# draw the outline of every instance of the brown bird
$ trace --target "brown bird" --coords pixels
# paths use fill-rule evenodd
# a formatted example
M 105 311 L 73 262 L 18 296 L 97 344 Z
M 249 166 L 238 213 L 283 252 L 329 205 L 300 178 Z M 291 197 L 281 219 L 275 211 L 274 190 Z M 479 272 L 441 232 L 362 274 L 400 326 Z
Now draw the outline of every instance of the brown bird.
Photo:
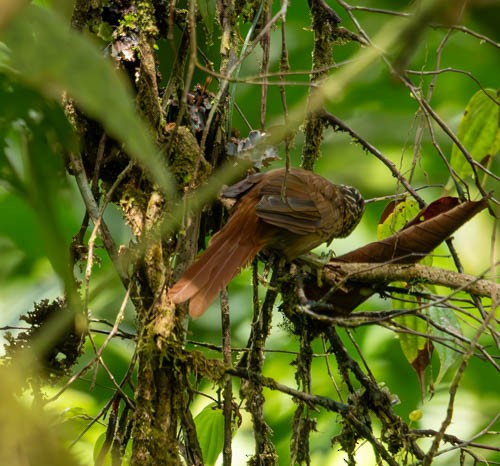
M 178 304 L 190 300 L 189 313 L 194 318 L 201 316 L 218 294 L 238 272 L 240 268 L 248 264 L 262 248 L 266 248 L 278 251 L 289 261 L 334 238 L 347 236 L 359 222 L 364 209 L 364 203 L 360 193 L 353 187 L 333 184 L 323 177 L 302 169 L 277 169 L 264 173 L 254 174 L 225 190 L 222 196 L 238 199 L 225 226 L 211 238 L 207 250 L 185 272 L 168 292 L 172 302 Z

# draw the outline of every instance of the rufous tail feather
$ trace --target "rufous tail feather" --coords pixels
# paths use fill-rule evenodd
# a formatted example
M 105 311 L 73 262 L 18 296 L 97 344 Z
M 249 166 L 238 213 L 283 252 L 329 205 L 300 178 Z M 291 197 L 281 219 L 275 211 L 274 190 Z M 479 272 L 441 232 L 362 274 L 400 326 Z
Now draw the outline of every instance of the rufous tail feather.
M 249 263 L 264 245 L 254 242 L 257 236 L 253 234 L 254 228 L 248 228 L 255 225 L 238 225 L 237 219 L 230 219 L 231 225 L 227 224 L 225 228 L 213 237 L 208 247 L 198 260 L 191 265 L 169 291 L 169 296 L 173 303 L 178 304 L 190 300 L 189 313 L 194 319 L 201 316 L 220 292 L 238 272 L 240 268 Z

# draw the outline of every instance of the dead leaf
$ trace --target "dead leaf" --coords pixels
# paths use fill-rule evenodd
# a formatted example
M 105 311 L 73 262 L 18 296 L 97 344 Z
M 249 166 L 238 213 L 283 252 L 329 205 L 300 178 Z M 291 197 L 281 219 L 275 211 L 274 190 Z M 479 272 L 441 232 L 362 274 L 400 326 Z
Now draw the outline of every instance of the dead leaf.
M 458 198 L 448 197 L 438 199 L 423 209 L 403 228 L 393 235 L 383 240 L 370 243 L 349 253 L 335 258 L 330 262 L 343 262 L 354 263 L 359 262 L 380 263 L 384 262 L 401 263 L 416 263 L 423 257 L 431 252 L 442 242 L 448 238 L 461 226 L 479 212 L 487 207 L 487 200 L 475 201 L 468 201 L 458 205 Z
M 415 370 L 419 383 L 421 390 L 421 396 L 423 401 L 425 394 L 425 371 L 429 364 L 430 363 L 433 351 L 433 345 L 431 341 L 427 340 L 425 347 L 419 350 L 417 356 L 411 363 L 412 368 Z
M 479 201 L 469 201 L 459 204 L 459 199 L 452 197 L 444 197 L 435 201 L 423 209 L 401 229 L 393 235 L 382 240 L 370 243 L 344 255 L 332 259 L 327 266 L 334 270 L 336 263 L 416 263 L 431 252 L 442 242 L 451 236 L 456 230 L 479 212 L 485 209 L 488 203 L 486 198 Z M 328 313 L 333 316 L 344 316 L 349 314 L 358 306 L 374 294 L 383 290 L 388 283 L 382 283 L 375 285 L 353 280 L 349 280 L 341 286 L 337 286 L 335 281 L 326 279 L 320 287 L 314 275 L 304 279 L 304 289 L 307 297 L 312 300 L 318 301 L 327 296 L 325 302 L 331 305 L 333 309 Z M 341 276 L 336 280 L 342 280 Z

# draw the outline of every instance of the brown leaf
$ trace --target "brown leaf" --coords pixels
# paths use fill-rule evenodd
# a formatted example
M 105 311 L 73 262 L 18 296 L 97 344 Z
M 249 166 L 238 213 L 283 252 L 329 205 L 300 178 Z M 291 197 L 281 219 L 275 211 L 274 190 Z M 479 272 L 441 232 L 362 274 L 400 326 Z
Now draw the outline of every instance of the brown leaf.
M 423 221 L 428 220 L 457 206 L 460 205 L 458 198 L 449 196 L 447 196 L 438 199 L 422 209 L 416 217 L 407 223 L 403 229 L 408 228 L 416 224 L 422 223 Z M 465 203 L 464 205 L 469 203 Z
M 397 205 L 401 203 L 403 201 L 401 200 L 393 200 L 388 203 L 382 213 L 381 217 L 379 221 L 379 224 L 383 224 L 386 219 L 393 213 Z
M 422 401 L 425 396 L 425 371 L 429 364 L 430 363 L 433 350 L 433 345 L 431 341 L 427 340 L 425 347 L 419 350 L 417 357 L 411 362 L 411 366 L 416 372 L 420 387 L 421 391 Z
M 384 262 L 401 263 L 415 263 L 428 254 L 451 235 L 462 225 L 479 212 L 487 207 L 487 199 L 475 202 L 471 200 L 458 205 L 458 198 L 448 197 L 439 199 L 423 209 L 419 214 L 400 230 L 393 235 L 383 240 L 370 243 L 351 252 L 333 259 L 332 262 L 347 262 L 352 263 L 359 262 L 380 263 Z
M 469 201 L 459 204 L 459 199 L 452 197 L 443 197 L 430 204 L 422 210 L 400 230 L 393 235 L 383 240 L 370 243 L 351 252 L 333 259 L 328 263 L 334 266 L 336 262 L 358 263 L 362 262 L 371 263 L 415 263 L 434 250 L 438 245 L 449 237 L 461 226 L 479 212 L 487 207 L 487 198 L 479 201 Z M 326 280 L 321 287 L 313 276 L 304 281 L 306 296 L 312 300 L 319 300 L 329 293 L 326 302 L 333 307 L 330 315 L 337 316 L 344 316 L 348 314 L 372 295 L 382 290 L 388 283 L 383 283 L 376 285 L 368 284 L 353 280 L 343 284 L 332 292 L 336 285 L 334 281 Z

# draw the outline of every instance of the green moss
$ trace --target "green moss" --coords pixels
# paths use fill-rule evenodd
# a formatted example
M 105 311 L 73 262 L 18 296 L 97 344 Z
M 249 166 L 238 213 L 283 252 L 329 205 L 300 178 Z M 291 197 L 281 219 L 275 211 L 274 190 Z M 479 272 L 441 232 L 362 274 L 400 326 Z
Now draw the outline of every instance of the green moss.
M 136 0 L 136 11 L 137 27 L 139 28 L 140 32 L 148 36 L 156 36 L 158 33 L 158 29 L 156 25 L 155 16 L 154 17 L 155 10 L 153 5 L 151 1 L 147 0 Z
M 198 174 L 198 183 L 204 180 L 211 173 L 211 166 L 200 153 L 200 147 L 195 137 L 187 127 L 183 126 L 176 127 L 171 124 L 167 129 L 167 138 L 173 137 L 174 140 L 172 144 L 171 155 L 169 162 L 169 168 L 176 180 L 179 186 L 186 186 L 191 184 L 194 171 L 193 167 L 199 163 Z

